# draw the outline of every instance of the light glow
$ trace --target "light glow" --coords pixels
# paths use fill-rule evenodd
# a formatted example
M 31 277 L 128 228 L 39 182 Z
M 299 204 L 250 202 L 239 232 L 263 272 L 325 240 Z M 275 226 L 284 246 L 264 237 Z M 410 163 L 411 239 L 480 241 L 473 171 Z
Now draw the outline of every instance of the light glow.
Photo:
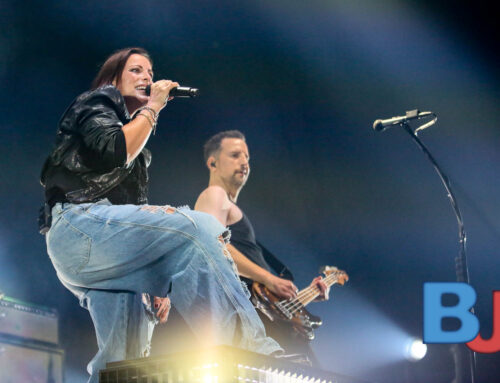
M 416 361 L 420 360 L 424 358 L 427 352 L 427 345 L 423 343 L 421 339 L 413 338 L 408 342 L 406 353 L 406 355 L 407 359 L 411 361 Z

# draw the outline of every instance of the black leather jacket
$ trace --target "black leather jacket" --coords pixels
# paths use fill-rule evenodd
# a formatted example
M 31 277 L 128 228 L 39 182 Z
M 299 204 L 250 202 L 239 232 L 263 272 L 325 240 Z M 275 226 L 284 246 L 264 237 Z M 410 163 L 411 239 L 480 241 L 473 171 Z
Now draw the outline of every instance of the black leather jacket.
M 66 202 L 77 203 L 92 202 L 105 197 L 114 190 L 115 203 L 134 203 L 139 204 L 147 202 L 147 184 L 148 180 L 147 169 L 152 158 L 149 150 L 145 149 L 130 164 L 126 166 L 126 146 L 122 126 L 131 120 L 121 93 L 112 84 L 95 90 L 86 92 L 77 97 L 64 113 L 58 125 L 55 148 L 44 163 L 40 180 L 45 189 L 46 201 L 50 208 L 56 202 Z M 127 185 L 124 191 L 116 192 L 123 184 Z M 129 194 L 133 196 L 133 200 L 126 200 Z

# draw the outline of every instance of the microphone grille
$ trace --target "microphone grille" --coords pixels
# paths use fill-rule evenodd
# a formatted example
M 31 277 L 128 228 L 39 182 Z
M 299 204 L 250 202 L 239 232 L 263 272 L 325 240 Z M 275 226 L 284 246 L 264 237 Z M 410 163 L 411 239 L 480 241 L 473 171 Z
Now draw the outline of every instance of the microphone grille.
M 383 130 L 383 127 L 382 120 L 378 119 L 379 120 L 375 120 L 373 124 L 373 128 L 375 131 L 379 131 Z

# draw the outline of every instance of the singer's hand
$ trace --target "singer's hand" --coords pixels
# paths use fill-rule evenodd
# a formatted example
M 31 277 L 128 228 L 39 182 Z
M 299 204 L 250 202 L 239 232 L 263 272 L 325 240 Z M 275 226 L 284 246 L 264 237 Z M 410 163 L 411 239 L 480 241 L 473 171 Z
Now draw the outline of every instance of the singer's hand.
M 148 102 L 148 106 L 155 110 L 158 114 L 161 109 L 165 106 L 167 101 L 169 98 L 169 93 L 171 89 L 179 86 L 179 83 L 168 80 L 161 80 L 154 82 L 151 86 L 150 97 Z
M 155 295 L 154 300 L 154 308 L 156 312 L 156 316 L 162 324 L 166 322 L 167 321 L 171 306 L 171 302 L 169 297 L 162 298 L 160 297 L 156 297 Z

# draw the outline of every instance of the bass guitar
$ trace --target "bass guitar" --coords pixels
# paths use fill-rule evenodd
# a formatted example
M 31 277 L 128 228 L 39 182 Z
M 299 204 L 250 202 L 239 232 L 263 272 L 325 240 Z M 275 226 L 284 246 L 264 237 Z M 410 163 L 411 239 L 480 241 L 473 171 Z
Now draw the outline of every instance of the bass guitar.
M 252 295 L 251 299 L 254 306 L 273 322 L 282 322 L 292 327 L 296 334 L 306 339 L 310 340 L 314 339 L 314 330 L 322 324 L 322 320 L 318 317 L 313 315 L 306 310 L 305 306 L 316 299 L 320 294 L 319 288 L 315 286 L 310 286 L 298 292 L 296 298 L 290 299 L 280 299 L 264 285 L 257 282 L 253 282 L 251 290 Z M 333 266 L 324 266 L 321 272 L 326 276 L 321 279 L 329 287 L 335 284 L 344 285 L 348 280 L 348 276 L 345 272 Z

